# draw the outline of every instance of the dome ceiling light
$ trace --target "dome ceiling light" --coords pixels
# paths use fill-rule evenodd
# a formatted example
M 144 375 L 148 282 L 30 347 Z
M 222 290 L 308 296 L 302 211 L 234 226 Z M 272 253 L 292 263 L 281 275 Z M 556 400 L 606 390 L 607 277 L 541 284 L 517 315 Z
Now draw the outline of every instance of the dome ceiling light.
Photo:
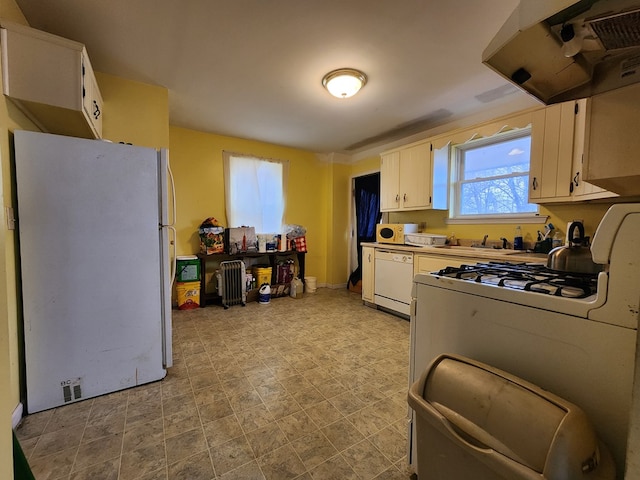
M 356 94 L 367 82 L 367 77 L 363 72 L 349 68 L 342 68 L 330 72 L 325 75 L 322 81 L 323 86 L 334 96 L 338 98 L 349 98 Z

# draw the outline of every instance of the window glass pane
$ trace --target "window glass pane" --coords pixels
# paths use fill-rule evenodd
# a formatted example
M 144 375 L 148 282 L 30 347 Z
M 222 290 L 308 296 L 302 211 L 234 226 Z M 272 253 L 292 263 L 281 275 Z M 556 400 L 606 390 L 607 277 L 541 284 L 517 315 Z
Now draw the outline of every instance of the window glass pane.
M 509 214 L 531 212 L 537 212 L 537 205 L 528 203 L 528 174 L 518 176 L 512 176 L 496 179 L 461 183 L 460 215 Z
M 479 178 L 484 178 L 516 172 L 528 172 L 529 168 L 530 152 L 530 136 L 527 136 L 498 143 L 486 145 L 464 150 L 464 161 L 463 176 L 462 180 L 467 180 Z

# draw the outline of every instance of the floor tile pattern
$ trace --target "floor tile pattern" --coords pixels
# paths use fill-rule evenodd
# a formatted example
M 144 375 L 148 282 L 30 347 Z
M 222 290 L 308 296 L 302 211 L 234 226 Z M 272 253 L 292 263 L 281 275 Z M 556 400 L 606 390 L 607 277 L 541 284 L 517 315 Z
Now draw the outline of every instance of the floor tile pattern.
M 245 307 L 233 306 L 226 310 L 218 306 L 173 312 L 174 365 L 164 380 L 27 416 L 16 431 L 37 480 L 85 480 L 338 479 L 407 479 L 410 473 L 406 466 L 406 433 L 409 321 L 363 306 L 359 295 L 343 290 L 321 289 L 300 299 L 278 298 L 265 305 L 254 302 Z

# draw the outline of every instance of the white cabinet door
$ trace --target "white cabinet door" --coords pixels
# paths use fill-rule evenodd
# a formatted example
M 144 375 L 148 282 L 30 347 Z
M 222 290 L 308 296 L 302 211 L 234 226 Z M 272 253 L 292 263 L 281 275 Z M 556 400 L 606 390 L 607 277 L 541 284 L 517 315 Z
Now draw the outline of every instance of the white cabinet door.
M 363 247 L 362 250 L 362 297 L 363 301 L 374 303 L 374 282 L 375 278 L 374 263 L 374 255 L 375 249 L 372 247 Z
M 82 60 L 82 68 L 83 88 L 82 93 L 83 109 L 88 120 L 92 125 L 96 133 L 98 138 L 102 137 L 103 102 L 97 82 L 90 62 L 88 56 L 83 55 Z
M 430 255 L 416 254 L 414 257 L 414 275 L 421 273 L 429 273 L 441 270 L 447 267 L 458 267 L 464 264 L 468 264 L 473 265 L 483 260 L 479 258 L 460 257 L 444 255 Z
M 590 113 L 588 123 L 588 135 L 584 177 L 587 181 L 620 194 L 632 196 L 640 195 L 640 163 L 637 158 L 640 147 L 640 136 L 638 132 L 638 122 L 640 118 L 640 84 L 634 84 L 626 87 L 595 96 L 590 99 Z
M 573 156 L 574 120 L 574 102 L 560 103 L 534 112 L 532 118 L 529 201 L 533 203 L 541 203 L 565 201 L 570 200 L 571 175 Z
M 577 104 L 576 124 L 574 142 L 573 169 L 573 176 L 571 182 L 572 194 L 575 200 L 589 200 L 603 198 L 611 198 L 617 195 L 602 188 L 589 183 L 584 180 L 584 169 L 585 141 L 588 111 L 588 99 L 581 99 L 576 102 Z
M 400 175 L 400 151 L 396 151 L 381 155 L 380 184 L 380 190 L 381 198 L 380 203 L 381 211 L 394 211 L 399 209 L 400 205 L 400 193 L 399 189 Z
M 401 208 L 404 210 L 410 210 L 425 209 L 431 207 L 431 193 L 432 189 L 431 176 L 431 171 L 432 167 L 430 145 L 429 143 L 423 143 L 401 150 L 400 153 L 400 194 Z

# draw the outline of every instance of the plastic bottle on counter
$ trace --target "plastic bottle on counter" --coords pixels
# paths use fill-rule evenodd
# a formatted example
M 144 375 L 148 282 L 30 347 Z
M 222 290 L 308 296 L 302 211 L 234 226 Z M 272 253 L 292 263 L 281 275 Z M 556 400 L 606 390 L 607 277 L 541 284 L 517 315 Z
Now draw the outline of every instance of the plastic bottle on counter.
M 522 250 L 524 249 L 522 232 L 521 226 L 518 225 L 515 230 L 514 241 L 514 250 Z

